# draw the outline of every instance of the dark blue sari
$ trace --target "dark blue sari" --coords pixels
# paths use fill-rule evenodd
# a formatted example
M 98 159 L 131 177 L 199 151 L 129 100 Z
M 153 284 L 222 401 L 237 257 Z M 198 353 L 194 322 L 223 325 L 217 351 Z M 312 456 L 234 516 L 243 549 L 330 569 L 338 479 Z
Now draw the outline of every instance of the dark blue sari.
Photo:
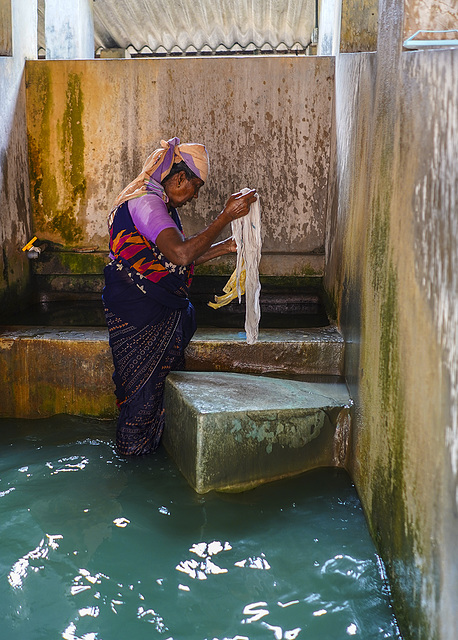
M 133 225 L 126 202 L 119 207 L 115 214 L 110 238 L 126 237 L 129 241 L 124 244 L 110 242 L 114 260 L 104 269 L 105 283 L 103 299 L 115 371 L 113 377 L 118 407 L 120 411 L 117 427 L 116 442 L 118 452 L 124 455 L 141 455 L 155 450 L 159 444 L 164 426 L 163 392 L 166 376 L 172 370 L 178 370 L 184 368 L 184 351 L 196 329 L 194 309 L 187 296 L 193 267 L 178 267 L 170 264 L 157 248 L 141 236 Z M 148 272 L 152 274 L 151 278 L 133 267 L 139 263 L 138 251 L 130 258 L 130 247 L 141 246 L 141 258 L 147 258 Z M 177 213 L 173 209 L 172 216 L 181 231 L 181 225 Z M 158 270 L 161 278 L 155 277 Z

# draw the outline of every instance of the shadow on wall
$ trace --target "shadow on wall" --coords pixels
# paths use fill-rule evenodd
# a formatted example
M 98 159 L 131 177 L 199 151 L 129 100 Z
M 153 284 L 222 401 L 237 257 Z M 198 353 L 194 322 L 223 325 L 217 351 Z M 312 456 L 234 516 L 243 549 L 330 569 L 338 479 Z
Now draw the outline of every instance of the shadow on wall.
M 19 83 L 17 97 L 13 96 L 11 108 L 11 123 L 5 147 L 0 150 L 0 207 L 2 223 L 0 229 L 1 252 L 0 257 L 0 316 L 17 308 L 26 306 L 30 291 L 30 264 L 21 249 L 31 236 L 30 195 L 29 183 L 26 129 L 25 89 L 24 76 Z M 8 95 L 12 95 L 7 72 L 0 82 L 5 84 L 3 111 L 6 124 L 10 119 L 8 112 Z

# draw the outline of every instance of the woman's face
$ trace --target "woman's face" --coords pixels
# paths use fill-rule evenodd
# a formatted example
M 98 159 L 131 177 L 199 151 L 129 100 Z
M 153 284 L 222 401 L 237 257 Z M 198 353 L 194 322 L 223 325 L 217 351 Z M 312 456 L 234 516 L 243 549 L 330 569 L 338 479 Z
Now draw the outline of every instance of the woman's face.
M 195 198 L 198 198 L 199 189 L 203 186 L 204 182 L 199 178 L 195 177 L 188 180 L 184 171 L 176 174 L 163 186 L 169 199 L 169 203 L 173 208 L 181 207 Z

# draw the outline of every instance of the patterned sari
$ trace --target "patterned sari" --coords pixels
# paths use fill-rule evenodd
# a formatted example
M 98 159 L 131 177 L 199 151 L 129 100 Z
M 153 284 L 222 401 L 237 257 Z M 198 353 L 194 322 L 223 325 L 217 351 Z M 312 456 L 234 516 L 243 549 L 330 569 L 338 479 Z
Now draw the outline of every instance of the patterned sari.
M 155 245 L 139 234 L 130 216 L 127 202 L 123 202 L 116 210 L 110 230 L 110 248 L 114 259 L 105 269 L 105 284 L 103 299 L 115 371 L 113 377 L 119 413 L 116 437 L 117 451 L 123 455 L 139 455 L 148 453 L 158 448 L 164 425 L 163 392 L 166 377 L 169 371 L 184 368 L 184 351 L 196 328 L 193 308 L 188 298 L 188 290 L 192 277 L 193 265 L 182 267 L 169 263 Z M 182 229 L 178 214 L 174 208 L 170 214 L 180 230 Z

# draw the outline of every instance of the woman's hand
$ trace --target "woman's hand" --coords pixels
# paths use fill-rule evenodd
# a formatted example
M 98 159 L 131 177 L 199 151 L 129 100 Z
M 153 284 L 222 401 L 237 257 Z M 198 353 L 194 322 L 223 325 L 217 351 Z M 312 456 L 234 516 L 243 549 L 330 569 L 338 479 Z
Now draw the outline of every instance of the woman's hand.
M 232 253 L 236 253 L 237 251 L 237 247 L 235 239 L 232 236 L 219 243 L 217 243 L 221 245 L 221 250 L 225 252 L 220 255 L 222 255 Z
M 256 191 L 253 189 L 244 194 L 242 192 L 238 192 L 231 195 L 227 201 L 222 213 L 225 216 L 231 221 L 245 216 L 249 213 L 250 207 L 257 199 Z
M 257 199 L 256 191 L 252 189 L 246 193 L 239 192 L 231 195 L 222 211 L 212 223 L 204 230 L 189 238 L 184 239 L 182 235 L 177 228 L 165 228 L 157 235 L 156 244 L 163 255 L 175 265 L 187 265 L 194 261 L 197 265 L 212 258 L 236 251 L 235 241 L 228 239 L 212 246 L 212 243 L 227 224 L 248 214 L 250 207 Z
M 236 243 L 233 237 L 229 237 L 229 238 L 212 245 L 207 252 L 206 251 L 203 255 L 196 259 L 195 264 L 198 265 L 208 261 L 214 258 L 229 254 L 230 253 L 237 253 L 237 248 Z

